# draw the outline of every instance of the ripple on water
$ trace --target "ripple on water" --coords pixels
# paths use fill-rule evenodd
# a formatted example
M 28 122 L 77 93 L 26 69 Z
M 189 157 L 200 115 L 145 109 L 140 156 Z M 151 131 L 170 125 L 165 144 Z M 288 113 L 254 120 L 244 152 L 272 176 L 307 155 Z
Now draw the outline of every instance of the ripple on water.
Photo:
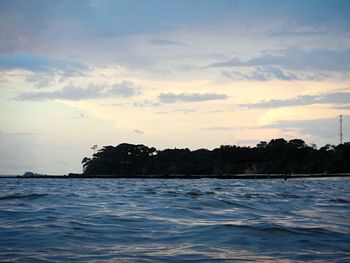
M 0 200 L 8 200 L 23 199 L 27 199 L 29 200 L 36 199 L 50 195 L 48 194 L 39 194 L 35 193 L 31 194 L 23 194 L 15 193 L 17 194 L 13 194 L 4 196 L 0 196 Z
M 250 261 L 303 261 L 307 260 L 324 261 L 346 261 L 350 259 L 350 208 L 349 179 L 329 180 L 248 180 L 241 181 L 229 180 L 122 180 L 96 179 L 87 180 L 15 179 L 1 179 L 0 190 L 0 261 L 23 261 L 27 262 L 48 261 L 118 261 L 171 262 L 204 260 L 211 261 L 220 259 Z

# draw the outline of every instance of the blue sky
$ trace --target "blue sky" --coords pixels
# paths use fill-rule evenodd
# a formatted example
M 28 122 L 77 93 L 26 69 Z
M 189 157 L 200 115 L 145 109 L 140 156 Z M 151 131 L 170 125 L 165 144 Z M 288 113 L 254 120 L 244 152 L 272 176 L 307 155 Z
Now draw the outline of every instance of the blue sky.
M 203 1 L 157 1 L 153 0 L 125 1 L 8 1 L 0 1 L 0 173 L 17 174 L 28 170 L 56 174 L 81 171 L 81 159 L 92 154 L 91 145 L 115 145 L 122 142 L 141 143 L 163 149 L 168 147 L 213 148 L 223 144 L 253 145 L 261 140 L 283 137 L 287 139 L 302 138 L 308 143 L 315 143 L 319 146 L 338 143 L 338 115 L 344 114 L 344 139 L 349 141 L 350 89 L 349 85 L 350 53 L 350 2 L 345 0 L 273 1 L 235 1 L 231 0 Z

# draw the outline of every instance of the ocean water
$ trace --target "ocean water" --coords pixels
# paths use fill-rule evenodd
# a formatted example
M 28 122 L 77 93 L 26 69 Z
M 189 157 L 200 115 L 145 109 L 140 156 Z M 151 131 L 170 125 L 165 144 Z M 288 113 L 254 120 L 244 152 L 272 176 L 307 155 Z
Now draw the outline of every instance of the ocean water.
M 117 262 L 151 262 L 240 261 L 244 262 L 251 261 L 267 262 L 282 261 L 350 262 L 350 179 L 340 178 L 334 179 L 256 180 L 225 180 L 211 179 L 189 180 L 95 179 L 14 179 L 0 179 L 0 261 L 31 262 L 99 262 L 104 261 Z

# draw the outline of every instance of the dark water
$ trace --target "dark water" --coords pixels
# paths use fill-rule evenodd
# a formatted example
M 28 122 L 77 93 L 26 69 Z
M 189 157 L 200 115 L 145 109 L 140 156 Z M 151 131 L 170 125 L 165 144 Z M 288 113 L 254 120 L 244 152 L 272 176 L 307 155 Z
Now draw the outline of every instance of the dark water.
M 0 179 L 0 261 L 35 262 L 80 261 L 141 262 L 226 261 L 299 261 L 350 262 L 350 179 L 258 180 L 183 180 L 93 179 L 89 180 L 69 179 Z

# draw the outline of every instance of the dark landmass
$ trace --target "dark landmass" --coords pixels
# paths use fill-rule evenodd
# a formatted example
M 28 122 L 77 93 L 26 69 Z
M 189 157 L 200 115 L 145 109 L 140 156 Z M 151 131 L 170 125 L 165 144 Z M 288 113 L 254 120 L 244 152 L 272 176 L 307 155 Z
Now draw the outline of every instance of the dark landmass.
M 288 141 L 281 139 L 274 139 L 269 142 L 261 142 L 254 147 L 246 147 L 223 145 L 212 150 L 200 149 L 192 151 L 188 149 L 170 149 L 160 150 L 140 144 L 136 145 L 124 143 L 117 146 L 104 146 L 90 158 L 86 157 L 82 160 L 83 168 L 83 174 L 72 173 L 65 175 L 47 175 L 28 172 L 21 176 L 0 176 L 0 178 L 83 178 L 87 179 L 96 178 L 129 178 L 152 179 L 197 179 L 208 178 L 231 179 L 276 179 L 338 177 L 350 177 L 350 142 L 344 143 L 336 146 L 328 144 L 318 149 L 313 145 L 307 145 L 302 139 L 295 139 Z
M 192 151 L 188 149 L 172 149 L 158 150 L 153 147 L 123 143 L 117 146 L 104 146 L 90 158 L 85 157 L 82 162 L 84 171 L 82 175 L 69 175 L 73 177 L 107 177 L 160 178 L 212 178 L 252 178 L 283 177 L 287 175 L 295 177 L 300 176 L 309 176 L 320 177 L 350 173 L 350 143 L 340 144 L 336 146 L 328 144 L 318 149 L 314 146 L 310 146 L 300 139 L 295 139 L 288 141 L 281 139 L 274 139 L 269 142 L 261 142 L 255 147 L 244 147 L 224 145 L 212 150 L 200 149 Z

